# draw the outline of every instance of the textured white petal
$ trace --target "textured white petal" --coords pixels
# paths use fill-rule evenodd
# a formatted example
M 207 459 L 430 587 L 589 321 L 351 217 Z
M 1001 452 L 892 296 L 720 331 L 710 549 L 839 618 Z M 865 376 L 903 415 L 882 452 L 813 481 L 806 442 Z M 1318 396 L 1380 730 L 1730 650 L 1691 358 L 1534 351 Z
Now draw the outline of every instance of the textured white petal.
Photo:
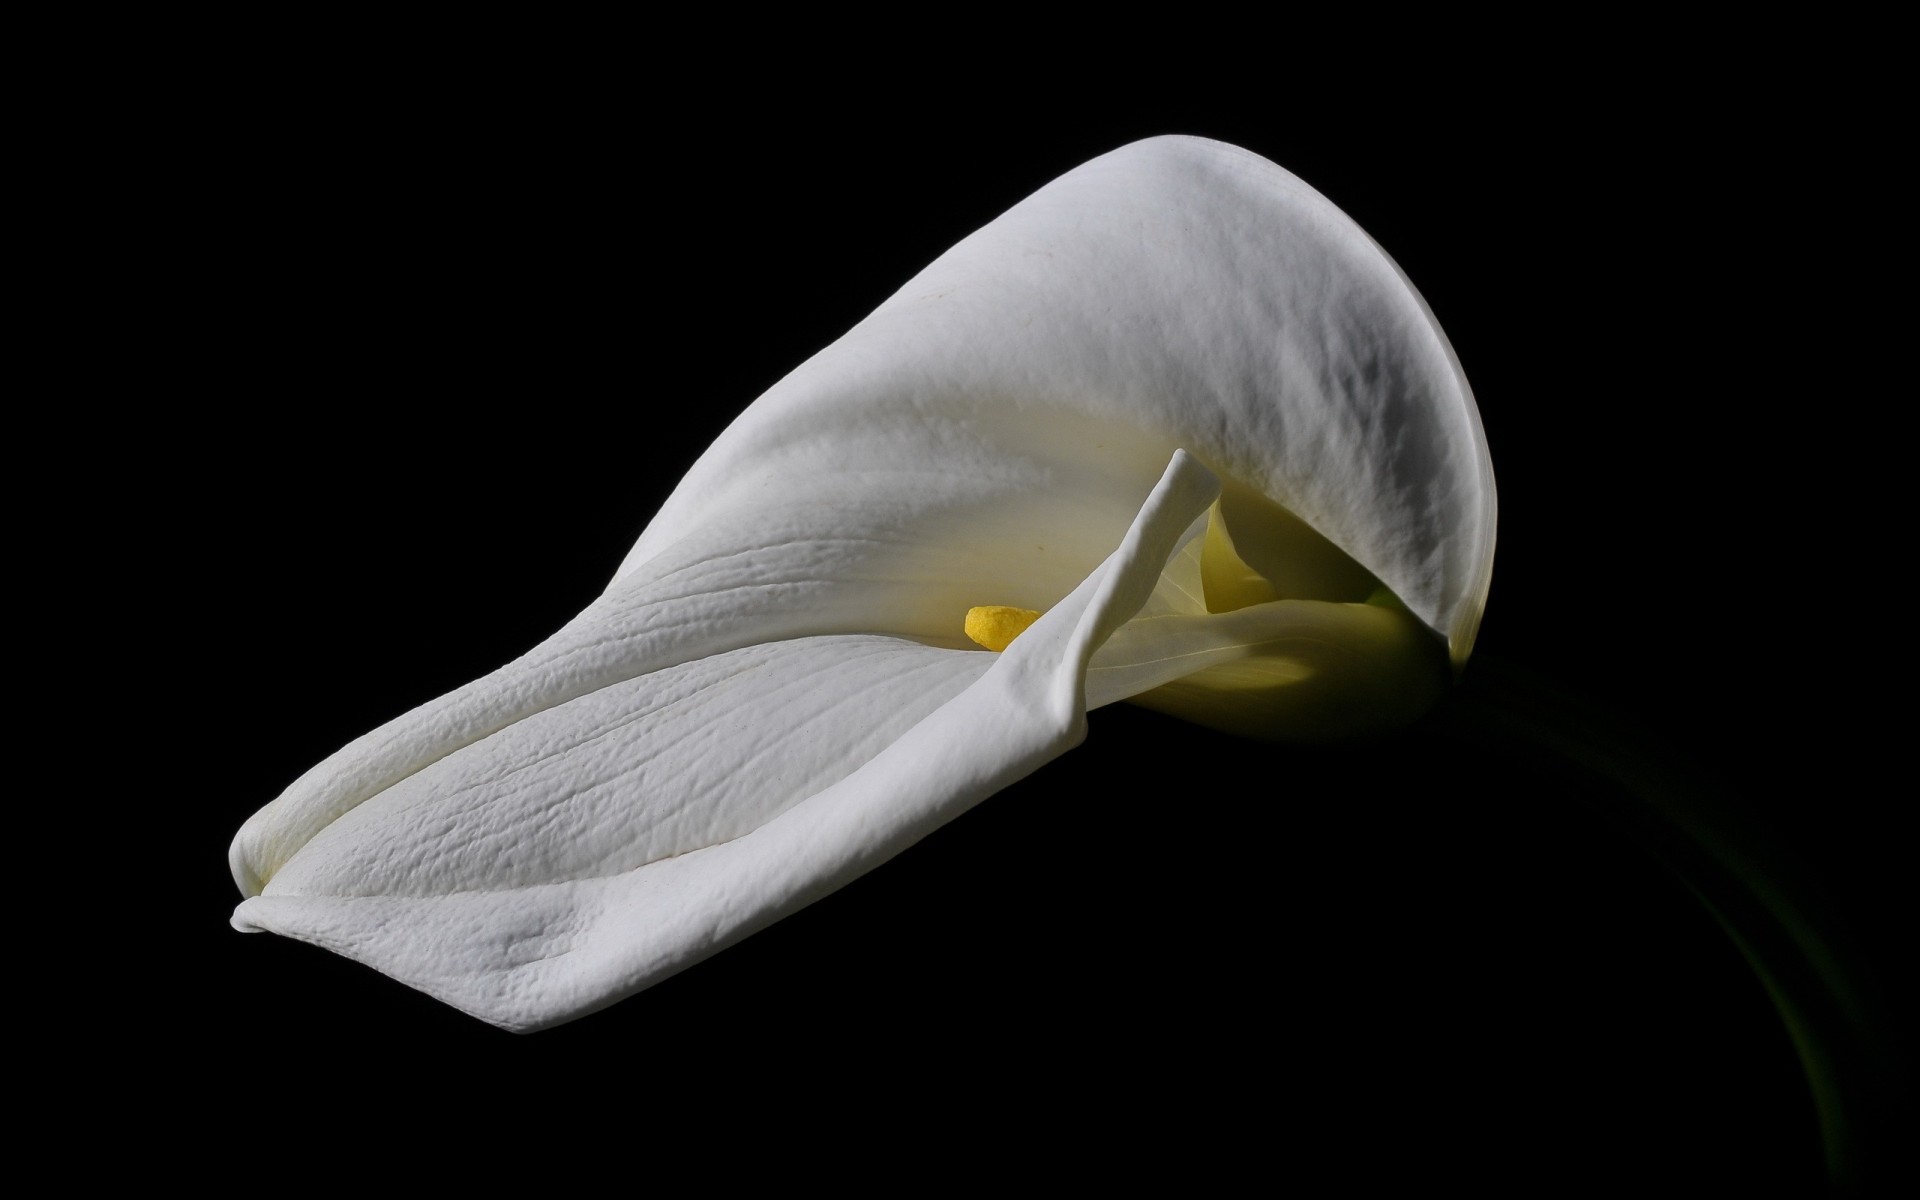
M 666 548 L 691 542 L 727 554 L 764 521 L 782 518 L 782 536 L 803 538 L 885 528 L 895 541 L 857 550 L 864 572 L 911 576 L 927 546 L 946 554 L 951 570 L 924 575 L 912 601 L 873 597 L 889 628 L 931 637 L 950 630 L 949 607 L 991 602 L 1043 609 L 1092 568 L 1174 449 L 1183 447 L 1221 475 L 1297 513 L 1388 585 L 1464 659 L 1484 604 L 1494 543 L 1495 497 L 1491 468 L 1471 393 L 1443 332 L 1388 255 L 1326 199 L 1277 165 L 1234 147 L 1194 138 L 1162 138 L 1126 146 L 1061 177 L 943 255 L 840 340 L 771 388 L 699 461 L 631 551 L 620 574 L 638 572 Z
M 841 777 L 965 689 L 993 663 L 989 656 L 880 637 L 834 636 L 765 643 L 646 674 L 546 709 L 442 758 L 364 802 L 320 831 L 271 879 L 269 894 L 407 895 L 502 890 L 618 873 L 745 835 Z
M 357 959 L 495 1024 L 524 1031 L 573 1018 L 645 987 L 824 895 L 1075 744 L 1084 736 L 1085 680 L 1091 655 L 1149 600 L 1168 561 L 1218 492 L 1211 474 L 1179 454 L 1110 558 L 1002 654 L 947 650 L 874 637 L 819 637 L 780 642 L 655 673 L 543 712 L 452 754 L 326 826 L 233 916 L 236 927 L 295 936 Z M 632 747 L 615 744 L 628 733 L 656 755 L 635 765 Z M 797 704 L 791 690 L 813 676 L 822 688 Z M 832 741 L 811 754 L 795 744 L 824 732 Z
M 841 339 L 769 390 L 705 454 L 650 524 L 601 598 L 528 655 L 359 739 L 310 771 L 245 825 L 231 849 L 241 928 L 275 930 L 344 952 L 499 1025 L 535 1029 L 612 1002 L 817 898 L 1078 741 L 1086 706 L 1131 696 L 1231 728 L 1250 713 L 1315 732 L 1320 703 L 1346 717 L 1424 701 L 1399 675 L 1343 667 L 1422 626 L 1464 660 L 1484 601 L 1493 549 L 1494 484 L 1472 399 L 1443 334 L 1390 259 L 1329 203 L 1276 165 L 1219 143 L 1169 137 L 1126 147 L 1062 177 L 947 253 Z M 1414 618 L 1281 585 L 1285 556 L 1302 544 L 1274 505 L 1297 514 L 1401 598 Z M 1209 614 L 1197 537 L 1220 487 L 1234 549 L 1282 598 Z M 1047 614 L 998 657 L 969 648 L 961 636 L 967 609 L 991 603 Z

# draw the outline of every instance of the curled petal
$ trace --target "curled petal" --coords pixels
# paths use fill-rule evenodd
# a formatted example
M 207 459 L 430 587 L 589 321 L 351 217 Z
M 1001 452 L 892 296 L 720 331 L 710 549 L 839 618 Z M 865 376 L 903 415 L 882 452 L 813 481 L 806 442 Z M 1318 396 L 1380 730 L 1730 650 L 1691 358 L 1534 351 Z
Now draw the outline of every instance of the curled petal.
M 1164 568 L 1218 492 L 1215 478 L 1188 456 L 1178 454 L 1112 555 L 1000 656 L 868 636 L 789 639 L 659 672 L 541 712 L 448 756 L 327 825 L 234 913 L 236 928 L 283 933 L 357 959 L 489 1022 L 523 1032 L 571 1019 L 646 987 L 828 893 L 1079 742 L 1085 733 L 1085 680 L 1092 655 L 1148 601 Z M 787 754 L 820 731 L 852 730 L 875 745 L 830 743 L 786 775 Z M 778 757 L 740 785 L 739 767 L 768 752 Z M 801 704 L 790 693 L 810 678 L 830 681 Z M 625 735 L 653 750 L 635 766 Z M 716 719 L 707 704 L 723 706 L 738 718 Z
M 1383 251 L 1323 198 L 1277 166 L 1218 142 L 1166 137 L 1120 149 L 1055 181 L 938 259 L 863 322 L 763 395 L 698 461 L 592 606 L 528 655 L 357 740 L 306 774 L 242 828 L 231 850 L 240 928 L 273 930 L 338 950 L 505 1028 L 537 1029 L 611 1003 L 817 899 L 1081 740 L 1087 707 L 1128 697 L 1229 728 L 1331 733 L 1425 704 L 1438 678 L 1434 646 L 1464 662 L 1484 603 L 1493 548 L 1494 484 L 1471 393 L 1433 317 Z M 995 656 L 965 640 L 966 614 L 983 605 L 1044 613 Z
M 883 536 L 850 550 L 837 564 L 862 576 L 846 603 L 885 630 L 928 639 L 951 636 L 958 614 L 983 601 L 1044 610 L 1105 555 L 1172 452 L 1184 448 L 1216 472 L 1234 497 L 1254 495 L 1297 515 L 1387 586 L 1465 661 L 1490 582 L 1496 509 L 1491 463 L 1471 392 L 1444 333 L 1398 267 L 1355 223 L 1289 172 L 1244 150 L 1201 139 L 1168 136 L 1124 147 L 1059 178 L 940 257 L 846 335 L 774 386 L 696 464 L 630 552 L 619 574 L 641 573 L 655 555 L 695 543 L 716 557 L 764 543 L 763 527 L 791 540 L 844 538 L 850 529 Z M 909 581 L 905 595 L 872 590 L 874 579 Z

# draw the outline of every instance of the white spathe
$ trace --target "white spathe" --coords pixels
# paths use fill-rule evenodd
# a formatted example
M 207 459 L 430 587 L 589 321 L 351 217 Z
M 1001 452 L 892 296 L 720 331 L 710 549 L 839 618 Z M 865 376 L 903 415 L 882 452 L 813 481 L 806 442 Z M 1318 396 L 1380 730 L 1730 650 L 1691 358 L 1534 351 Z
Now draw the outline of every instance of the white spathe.
M 1209 616 L 1200 598 L 1200 538 L 1222 485 L 1296 513 L 1387 586 L 1460 663 L 1469 651 L 1491 573 L 1495 509 L 1492 471 L 1470 392 L 1438 325 L 1386 255 L 1325 199 L 1272 163 L 1218 142 L 1166 137 L 1121 148 L 1055 181 L 941 257 L 865 320 L 757 400 L 693 467 L 592 606 L 525 657 L 356 741 L 310 771 L 245 825 L 232 847 L 239 928 L 272 930 L 341 952 L 504 1028 L 538 1029 L 610 1004 L 819 898 L 1080 741 L 1087 711 L 1293 638 L 1336 647 L 1351 623 L 1390 619 L 1372 607 L 1293 598 Z M 991 603 L 1045 613 L 1001 655 L 969 648 L 961 633 L 968 608 Z

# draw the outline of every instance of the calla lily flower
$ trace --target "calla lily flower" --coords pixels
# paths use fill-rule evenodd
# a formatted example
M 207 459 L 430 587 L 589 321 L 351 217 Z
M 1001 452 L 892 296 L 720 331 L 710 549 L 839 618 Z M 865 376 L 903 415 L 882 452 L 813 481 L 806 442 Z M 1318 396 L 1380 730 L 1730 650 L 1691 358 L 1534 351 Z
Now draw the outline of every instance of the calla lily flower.
M 1084 739 L 1087 710 L 1125 698 L 1240 734 L 1283 740 L 1348 735 L 1408 720 L 1432 702 L 1470 651 L 1490 577 L 1496 500 L 1486 444 L 1464 375 L 1433 316 L 1387 255 L 1332 204 L 1284 170 L 1244 150 L 1193 138 L 1160 138 L 1116 150 L 1051 183 L 935 261 L 860 324 L 759 398 L 695 464 L 592 605 L 526 656 L 357 740 L 312 769 L 246 824 L 231 847 L 239 929 L 274 931 L 345 954 L 489 1022 L 523 1032 L 578 1017 L 638 991 L 825 895 Z

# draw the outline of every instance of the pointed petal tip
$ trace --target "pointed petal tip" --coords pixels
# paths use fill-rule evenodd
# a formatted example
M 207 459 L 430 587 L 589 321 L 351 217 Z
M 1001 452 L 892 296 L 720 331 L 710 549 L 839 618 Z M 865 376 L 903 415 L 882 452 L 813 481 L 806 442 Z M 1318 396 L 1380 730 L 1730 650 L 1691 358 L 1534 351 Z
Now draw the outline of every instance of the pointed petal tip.
M 268 928 L 253 921 L 249 909 L 256 904 L 257 896 L 251 896 L 236 907 L 230 918 L 230 926 L 241 933 L 250 933 L 271 932 Z
M 250 898 L 260 896 L 268 879 L 255 865 L 258 860 L 253 840 L 249 835 L 255 824 L 255 819 L 250 819 L 236 835 L 229 848 L 228 859 L 231 876 L 243 897 Z

